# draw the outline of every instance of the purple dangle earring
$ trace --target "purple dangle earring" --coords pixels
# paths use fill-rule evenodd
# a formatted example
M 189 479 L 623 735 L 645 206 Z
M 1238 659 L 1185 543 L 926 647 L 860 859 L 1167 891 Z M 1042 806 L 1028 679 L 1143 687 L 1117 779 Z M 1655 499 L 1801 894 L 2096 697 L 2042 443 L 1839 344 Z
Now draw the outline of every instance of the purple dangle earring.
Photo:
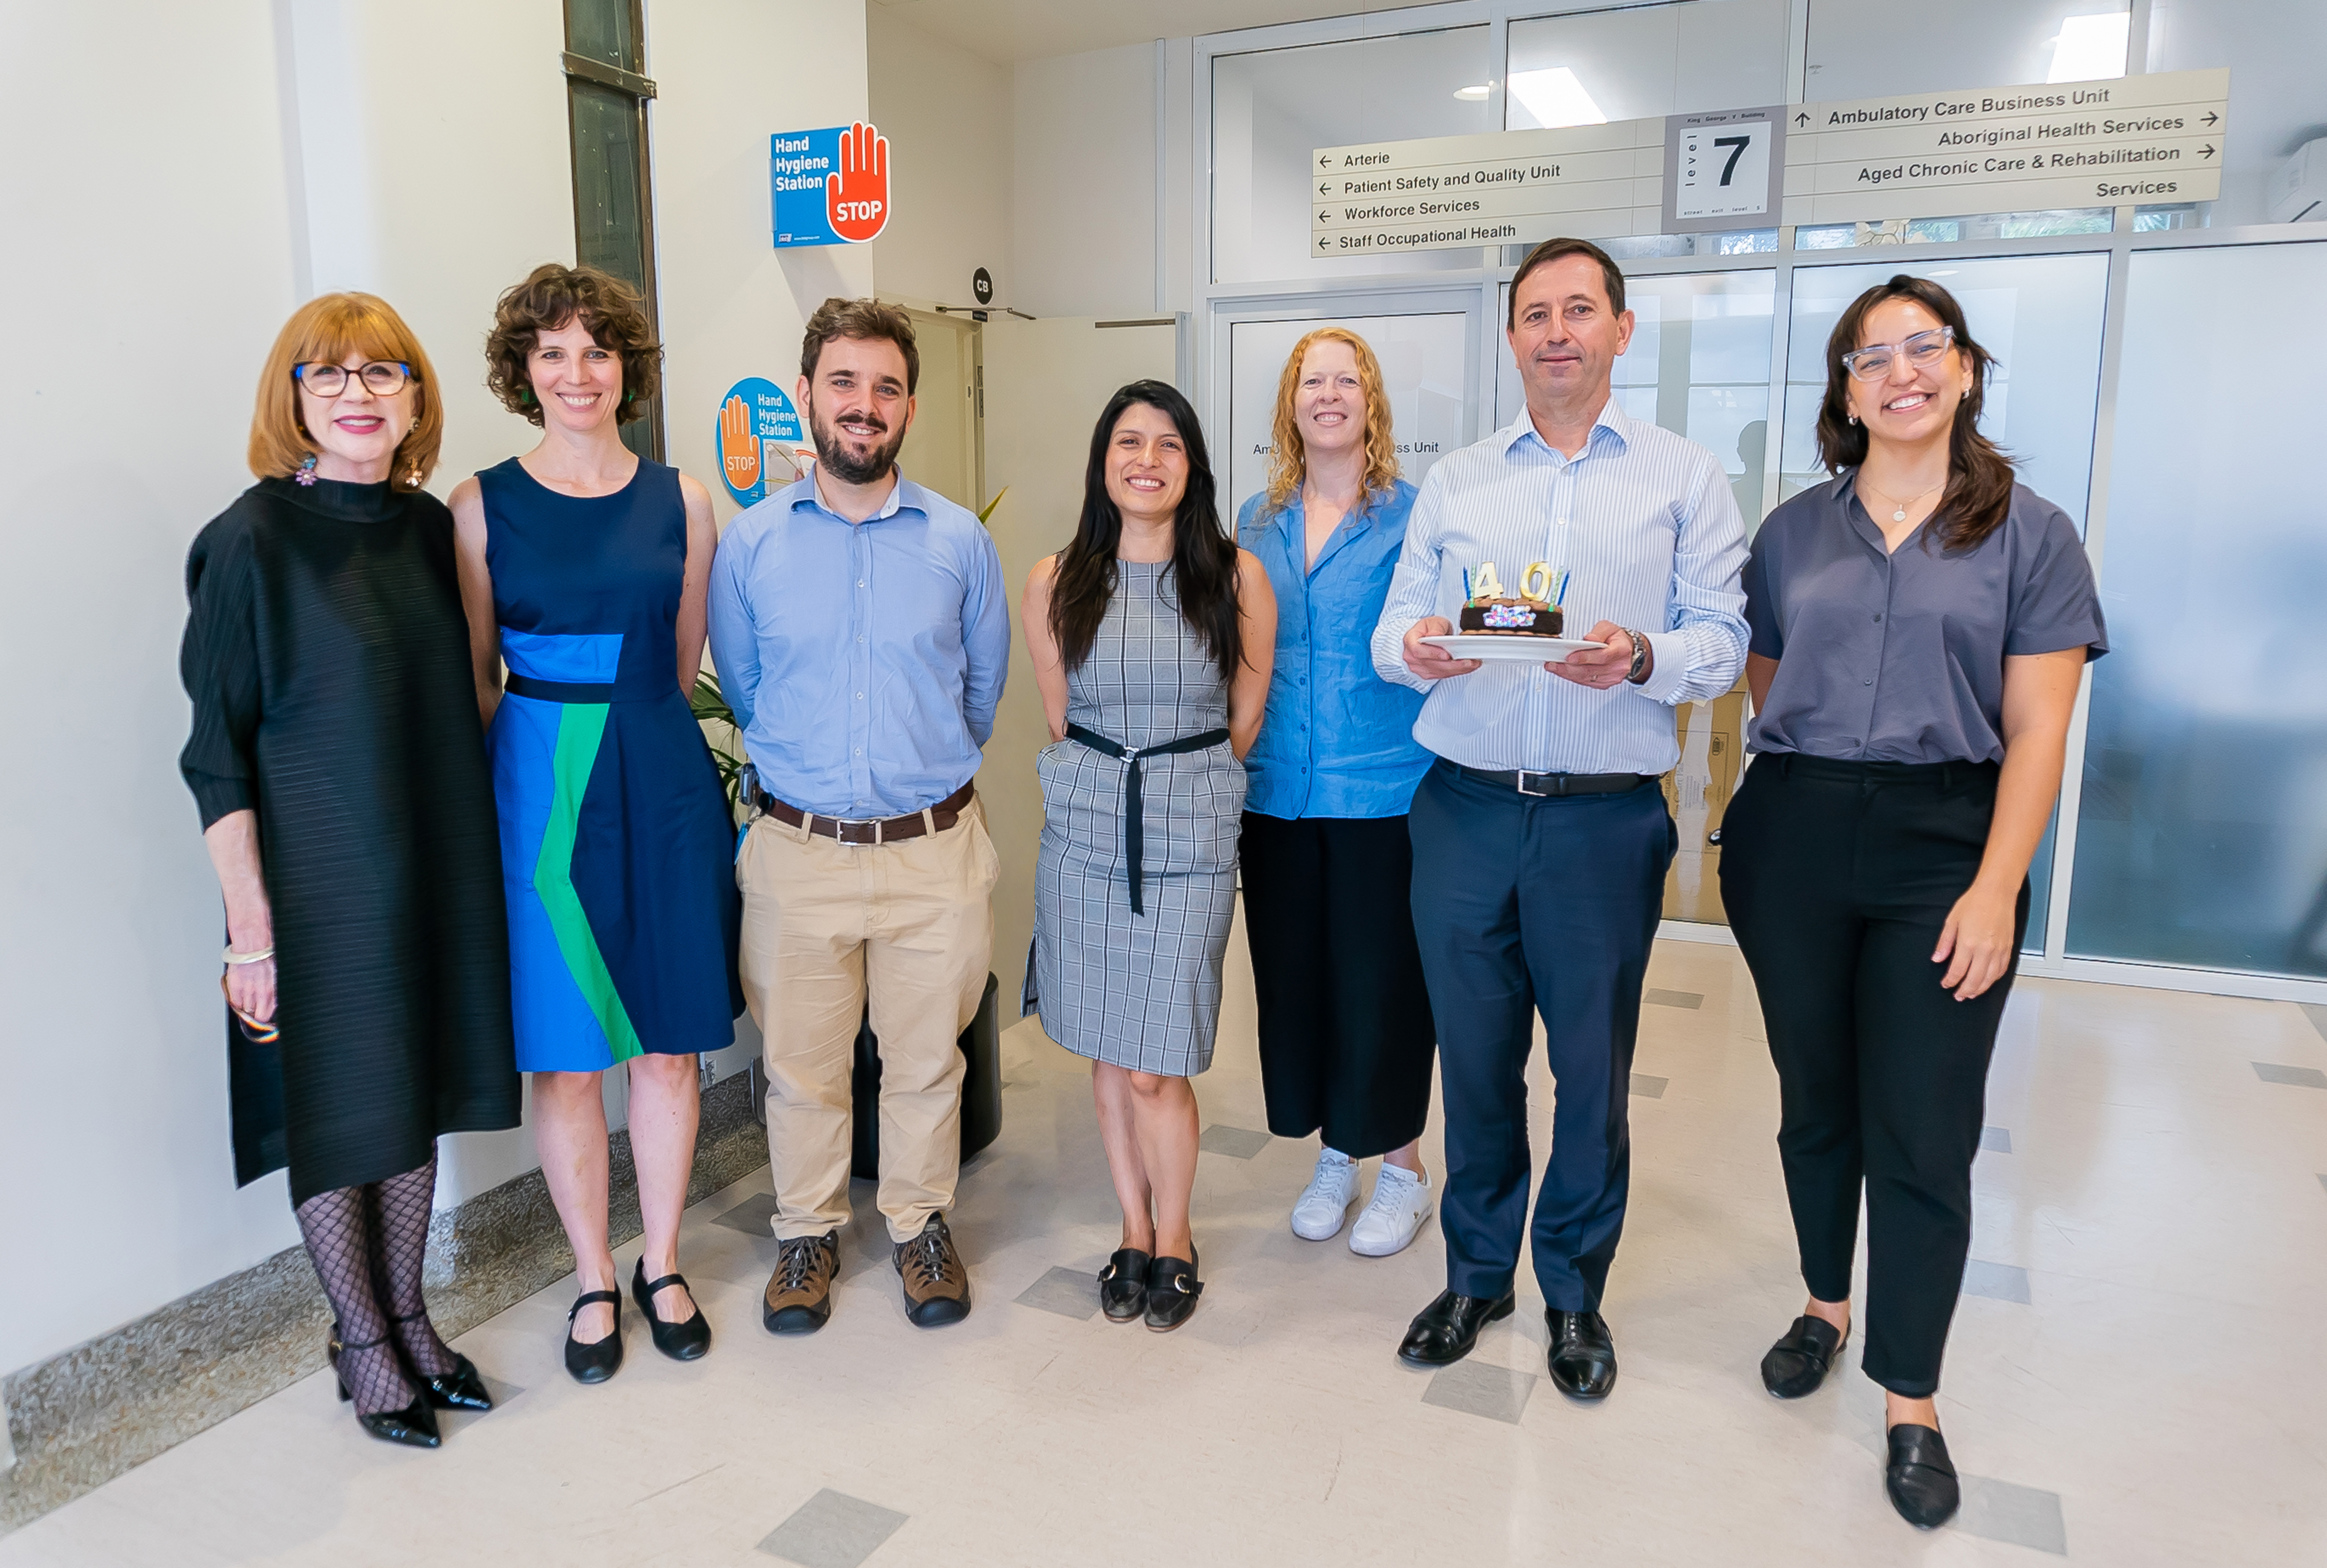
M 294 476 L 295 482 L 304 487 L 311 487 L 316 483 L 317 478 L 315 471 L 317 462 L 316 454 L 310 453 Z

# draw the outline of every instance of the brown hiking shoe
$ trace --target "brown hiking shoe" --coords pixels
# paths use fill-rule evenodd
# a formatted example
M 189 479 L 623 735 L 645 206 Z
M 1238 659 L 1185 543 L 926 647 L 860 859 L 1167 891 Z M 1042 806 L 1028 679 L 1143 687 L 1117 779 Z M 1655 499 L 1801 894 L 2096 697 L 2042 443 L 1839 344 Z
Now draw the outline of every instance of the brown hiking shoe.
M 806 1333 L 820 1329 L 831 1315 L 830 1293 L 837 1269 L 837 1230 L 821 1236 L 779 1240 L 779 1258 L 763 1296 L 763 1323 L 771 1333 Z
M 942 1216 L 932 1215 L 917 1238 L 896 1246 L 893 1258 L 901 1276 L 908 1317 L 916 1326 L 930 1328 L 958 1322 L 968 1315 L 971 1303 L 969 1279 Z

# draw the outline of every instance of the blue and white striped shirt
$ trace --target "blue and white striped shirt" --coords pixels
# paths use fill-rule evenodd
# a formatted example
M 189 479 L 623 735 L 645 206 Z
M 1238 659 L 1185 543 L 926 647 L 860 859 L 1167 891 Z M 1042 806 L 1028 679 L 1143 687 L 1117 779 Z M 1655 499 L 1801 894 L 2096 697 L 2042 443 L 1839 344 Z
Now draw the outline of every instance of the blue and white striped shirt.
M 1402 555 L 1371 646 L 1374 667 L 1383 677 L 1429 693 L 1413 736 L 1435 754 L 1479 770 L 1660 774 L 1678 762 L 1673 705 L 1712 698 L 1732 688 L 1743 665 L 1748 638 L 1740 574 L 1747 555 L 1743 520 L 1720 462 L 1696 443 L 1624 414 L 1612 398 L 1594 424 L 1583 452 L 1571 460 L 1542 440 L 1525 410 L 1511 425 L 1442 460 L 1425 480 L 1409 521 Z M 1455 620 L 1463 597 L 1463 573 L 1492 561 L 1506 589 L 1516 592 L 1526 566 L 1539 560 L 1569 577 L 1565 624 L 1578 634 L 1603 620 L 1647 632 L 1655 661 L 1646 684 L 1596 690 L 1556 677 L 1537 663 L 1491 662 L 1469 674 L 1434 682 L 1415 677 L 1402 659 L 1403 637 L 1416 621 L 1435 615 Z

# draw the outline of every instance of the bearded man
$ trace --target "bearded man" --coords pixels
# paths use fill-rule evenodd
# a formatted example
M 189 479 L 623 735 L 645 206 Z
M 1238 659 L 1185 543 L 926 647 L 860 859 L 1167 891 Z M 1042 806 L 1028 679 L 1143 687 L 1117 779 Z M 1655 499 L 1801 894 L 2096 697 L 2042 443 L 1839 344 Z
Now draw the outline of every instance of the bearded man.
M 819 459 L 811 473 L 740 514 L 725 530 L 712 571 L 709 642 L 751 761 L 747 793 L 754 816 L 737 858 L 744 904 L 740 966 L 752 1013 L 762 1031 L 779 1260 L 764 1295 L 763 1321 L 771 1333 L 814 1331 L 828 1320 L 842 1227 L 849 1222 L 853 1043 L 868 1008 L 881 1058 L 878 1207 L 887 1225 L 909 1321 L 925 1329 L 960 1321 L 970 1310 L 969 1280 L 945 1220 L 958 1184 L 963 1060 L 956 1041 L 978 1006 L 991 958 L 991 893 L 999 865 L 972 785 L 1005 685 L 1010 634 L 1002 568 L 994 542 L 973 513 L 904 479 L 894 462 L 912 419 L 919 357 L 907 315 L 875 301 L 827 299 L 807 323 L 798 391 Z

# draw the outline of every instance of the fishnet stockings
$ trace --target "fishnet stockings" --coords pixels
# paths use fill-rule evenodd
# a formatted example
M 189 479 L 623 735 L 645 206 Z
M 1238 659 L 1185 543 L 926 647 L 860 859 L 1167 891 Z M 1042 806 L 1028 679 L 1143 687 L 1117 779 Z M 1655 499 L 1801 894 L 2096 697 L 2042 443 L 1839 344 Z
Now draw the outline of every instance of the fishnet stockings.
M 457 1357 L 444 1342 L 426 1314 L 423 1288 L 426 1241 L 432 1215 L 437 1162 L 434 1154 L 422 1167 L 364 1188 L 372 1247 L 374 1288 L 391 1320 L 394 1337 L 411 1369 L 426 1378 L 451 1375 L 458 1365 Z
M 310 1257 L 336 1317 L 336 1333 L 344 1347 L 337 1358 L 337 1371 L 360 1413 L 377 1414 L 407 1408 L 419 1395 L 405 1374 L 374 1287 L 366 1188 L 351 1186 L 319 1194 L 296 1207 L 295 1213 Z

